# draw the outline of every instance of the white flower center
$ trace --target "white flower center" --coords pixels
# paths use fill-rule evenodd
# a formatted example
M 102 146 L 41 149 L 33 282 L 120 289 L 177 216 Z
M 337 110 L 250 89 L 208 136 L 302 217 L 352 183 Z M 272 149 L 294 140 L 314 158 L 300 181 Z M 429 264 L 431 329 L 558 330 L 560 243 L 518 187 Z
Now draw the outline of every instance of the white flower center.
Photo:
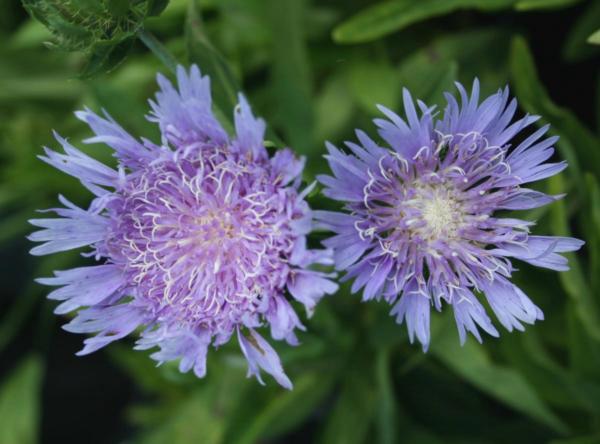
M 424 186 L 415 185 L 417 192 L 413 199 L 406 203 L 419 215 L 420 223 L 416 223 L 413 229 L 414 232 L 427 240 L 432 241 L 442 238 L 447 240 L 456 238 L 458 230 L 464 223 L 464 209 L 462 203 L 456 198 L 452 189 L 443 185 L 435 186 L 428 185 Z
M 446 199 L 436 195 L 434 198 L 428 201 L 424 202 L 422 212 L 423 217 L 433 235 L 437 237 L 447 228 L 452 226 L 454 221 L 455 203 L 452 199 Z

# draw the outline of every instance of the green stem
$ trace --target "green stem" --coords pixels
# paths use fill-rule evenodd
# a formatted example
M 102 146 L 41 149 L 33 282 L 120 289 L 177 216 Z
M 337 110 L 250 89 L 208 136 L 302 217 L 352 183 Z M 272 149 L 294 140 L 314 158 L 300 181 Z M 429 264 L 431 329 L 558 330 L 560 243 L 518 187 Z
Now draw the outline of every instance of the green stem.
M 146 30 L 142 28 L 138 32 L 137 34 L 139 38 L 154 54 L 166 67 L 174 73 L 176 72 L 177 65 L 179 64 L 177 60 L 165 46 L 152 34 Z

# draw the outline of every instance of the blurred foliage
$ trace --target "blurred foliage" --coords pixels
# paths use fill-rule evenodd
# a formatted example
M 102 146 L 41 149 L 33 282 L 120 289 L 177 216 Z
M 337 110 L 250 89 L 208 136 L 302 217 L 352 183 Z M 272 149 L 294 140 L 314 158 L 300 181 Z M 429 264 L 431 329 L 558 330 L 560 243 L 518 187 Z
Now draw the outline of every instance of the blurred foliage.
M 600 10 L 598 1 L 552 0 L 401 0 L 377 2 L 362 0 L 182 0 L 160 1 L 23 0 L 32 20 L 17 0 L 4 0 L 0 26 L 0 233 L 5 289 L 0 320 L 0 351 L 3 365 L 0 389 L 0 443 L 80 442 L 83 429 L 89 442 L 190 443 L 316 442 L 321 443 L 539 443 L 569 444 L 600 443 L 600 155 L 599 128 L 589 127 L 600 120 L 600 81 L 598 37 Z M 168 73 L 176 62 L 197 63 L 211 78 L 218 116 L 227 126 L 238 90 L 243 89 L 256 111 L 270 123 L 269 141 L 278 146 L 288 144 L 307 157 L 307 182 L 323 169 L 323 140 L 340 143 L 352 137 L 356 126 L 374 131 L 370 119 L 377 114 L 376 102 L 398 110 L 403 86 L 425 102 L 443 104 L 443 91 L 452 90 L 456 79 L 468 84 L 477 76 L 487 94 L 509 82 L 523 113 L 539 114 L 559 137 L 557 156 L 571 165 L 564 173 L 538 186 L 549 193 L 569 192 L 568 198 L 527 215 L 537 222 L 536 233 L 577 236 L 586 240 L 585 251 L 569 257 L 571 270 L 560 275 L 523 265 L 514 279 L 544 311 L 547 319 L 522 333 L 507 334 L 479 345 L 471 338 L 460 348 L 450 312 L 432 315 L 432 348 L 428 354 L 409 344 L 405 328 L 396 325 L 384 304 L 361 304 L 346 286 L 319 306 L 297 348 L 277 347 L 296 388 L 287 393 L 269 379 L 266 388 L 245 378 L 246 364 L 234 343 L 210 353 L 208 375 L 204 381 L 179 373 L 174 365 L 155 366 L 145 353 L 132 351 L 127 341 L 97 353 L 109 368 L 116 367 L 129 383 L 126 387 L 110 380 L 102 368 L 85 370 L 79 360 L 49 364 L 59 350 L 76 351 L 54 323 L 53 304 L 43 301 L 46 290 L 33 283 L 32 278 L 85 261 L 73 253 L 41 259 L 27 257 L 27 221 L 38 208 L 54 207 L 59 192 L 84 205 L 91 197 L 75 180 L 49 168 L 37 159 L 43 145 L 54 146 L 52 128 L 76 143 L 90 133 L 71 113 L 85 105 L 97 110 L 103 108 L 133 133 L 157 140 L 157 130 L 144 119 L 157 71 Z M 61 398 L 48 398 L 53 387 L 74 371 L 87 381 L 102 380 L 100 391 L 130 394 L 114 413 L 105 407 L 101 417 L 86 414 L 99 392 L 86 392 L 86 405 L 70 403 L 81 386 L 61 385 Z M 109 163 L 113 160 L 105 147 L 78 145 L 92 156 Z M 68 428 L 47 422 L 56 410 L 68 418 Z M 331 204 L 316 193 L 310 197 L 315 208 Z M 565 23 L 558 37 L 549 23 Z M 121 424 L 113 436 L 114 427 L 101 427 L 110 420 Z

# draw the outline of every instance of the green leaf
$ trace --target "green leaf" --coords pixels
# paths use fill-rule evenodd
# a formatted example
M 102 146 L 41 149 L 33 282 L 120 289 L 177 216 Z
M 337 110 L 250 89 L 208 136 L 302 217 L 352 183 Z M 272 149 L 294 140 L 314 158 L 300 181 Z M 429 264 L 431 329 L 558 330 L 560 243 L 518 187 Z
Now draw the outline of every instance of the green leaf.
M 350 374 L 342 387 L 339 397 L 327 422 L 319 441 L 324 444 L 334 443 L 339 444 L 355 444 L 363 443 L 372 424 L 377 407 L 377 390 L 369 380 L 367 375 Z
M 569 259 L 569 270 L 560 273 L 559 277 L 565 291 L 576 303 L 576 311 L 589 334 L 593 336 L 595 339 L 600 340 L 600 310 L 597 303 L 597 299 L 587 284 L 582 267 L 576 254 L 572 253 L 564 253 L 565 257 Z M 571 236 L 566 209 L 566 205 L 563 199 L 552 204 L 550 215 L 552 222 L 551 227 L 554 235 L 561 236 Z M 551 177 L 548 181 L 548 190 L 550 194 L 558 194 L 565 190 L 566 185 L 562 174 Z
M 576 304 L 573 300 L 569 300 L 566 306 L 567 327 L 568 339 L 569 364 L 573 380 L 590 381 L 588 384 L 595 383 L 597 388 L 600 383 L 600 376 L 597 371 L 600 366 L 600 343 L 589 335 L 582 323 L 576 309 Z M 600 388 L 590 390 L 585 386 L 580 392 L 579 398 L 596 414 L 600 414 Z
M 505 83 L 508 75 L 507 64 L 511 34 L 500 28 L 487 27 L 442 35 L 416 51 L 403 58 L 398 66 L 399 70 L 399 82 L 410 90 L 412 94 L 430 104 L 440 104 L 445 102 L 442 92 L 447 91 L 455 91 L 454 81 L 459 77 L 469 83 L 476 77 L 481 80 L 482 94 L 496 92 L 498 85 Z
M 415 98 L 422 100 L 429 105 L 441 103 L 444 92 L 449 91 L 454 87 L 454 83 L 457 79 L 458 71 L 458 65 L 456 61 L 438 60 L 427 51 L 419 51 L 403 60 L 399 68 L 399 78 L 401 85 L 407 88 Z M 421 74 L 418 76 L 414 75 L 415 71 Z
M 338 136 L 349 123 L 356 108 L 355 104 L 342 77 L 342 74 L 338 74 L 329 79 L 318 94 L 316 98 L 315 109 L 316 120 L 315 137 L 318 140 L 329 140 Z
M 169 4 L 169 0 L 148 0 L 147 13 L 147 17 L 152 17 L 160 15 L 165 9 L 168 5 Z
M 84 67 L 80 73 L 80 77 L 85 78 L 89 78 L 103 72 L 108 72 L 116 68 L 124 61 L 131 49 L 135 39 L 133 36 L 125 38 L 117 44 L 110 42 L 100 42 L 93 45 L 90 55 Z
M 205 33 L 202 19 L 195 0 L 189 2 L 185 31 L 186 45 L 189 62 L 197 64 L 204 75 L 208 75 L 211 80 L 211 86 L 212 96 L 216 106 L 225 117 L 231 122 L 233 111 L 237 103 L 237 95 L 240 90 L 238 83 L 232 71 L 227 62 L 212 44 L 209 40 Z
M 577 437 L 564 439 L 553 440 L 548 444 L 597 444 L 600 440 L 600 434 L 594 434 L 592 435 L 581 436 Z
M 379 104 L 392 109 L 397 109 L 400 99 L 400 92 L 402 84 L 398 78 L 398 73 L 396 69 L 385 62 L 374 62 L 362 61 L 346 68 L 346 81 L 351 94 L 355 99 L 357 103 L 363 110 L 372 115 L 380 113 L 375 106 Z
M 549 97 L 538 76 L 532 56 L 524 39 L 516 36 L 512 43 L 510 65 L 512 81 L 518 98 L 522 107 L 531 114 L 538 114 L 542 116 L 542 121 L 551 123 L 551 133 L 559 134 L 560 140 L 556 143 L 561 155 L 570 164 L 567 172 L 577 187 L 579 192 L 585 195 L 586 189 L 583 180 L 582 167 L 600 176 L 600 142 L 594 134 L 577 120 L 573 113 L 554 104 Z
M 588 201 L 585 206 L 588 213 L 583 219 L 586 243 L 587 243 L 586 249 L 589 254 L 589 270 L 587 274 L 589 276 L 592 293 L 598 295 L 600 294 L 600 230 L 597 229 L 600 227 L 600 186 L 597 179 L 593 175 L 588 173 L 585 176 L 586 187 L 588 191 Z
M 550 9 L 557 9 L 569 7 L 575 4 L 580 2 L 582 0 L 521 0 L 515 5 L 515 9 L 519 11 L 539 10 Z
M 422 0 L 418 1 L 406 0 L 397 0 L 395 1 L 386 1 L 370 7 L 362 11 L 336 27 L 333 32 L 333 39 L 339 43 L 358 43 L 371 41 L 391 33 L 399 31 L 415 23 L 452 12 L 461 9 L 474 8 L 482 10 L 497 10 L 511 7 L 517 0 Z
M 395 393 L 390 373 L 390 349 L 385 349 L 378 352 L 376 360 L 376 379 L 378 395 L 379 400 L 376 414 L 377 422 L 378 442 L 382 444 L 392 444 L 398 442 L 399 431 L 398 428 L 398 418 L 399 412 L 396 404 Z
M 192 384 L 187 384 L 187 396 L 180 398 L 163 398 L 151 408 L 145 406 L 134 408 L 131 413 L 139 421 L 154 425 L 151 429 L 142 433 L 139 442 L 145 444 L 160 444 L 164 443 L 179 444 L 195 443 L 210 444 L 220 444 L 225 442 L 224 437 L 227 431 L 227 421 L 234 407 L 238 405 L 244 386 L 248 384 L 240 369 L 229 366 L 218 360 L 212 360 L 209 372 L 205 379 L 199 381 L 191 374 Z M 173 365 L 174 371 L 178 374 L 177 366 Z
M 278 436 L 292 430 L 306 420 L 330 392 L 334 379 L 325 372 L 314 371 L 306 372 L 294 379 L 294 388 L 290 391 L 284 391 L 279 387 L 275 387 L 276 393 L 260 402 L 256 401 L 261 398 L 257 391 L 264 392 L 264 387 L 252 387 L 240 401 L 240 406 L 245 408 L 238 409 L 238 413 L 229 418 L 231 424 L 235 424 L 225 442 L 239 444 L 250 444 Z
M 272 98 L 274 114 L 270 121 L 282 128 L 286 141 L 297 151 L 302 154 L 307 154 L 321 149 L 321 143 L 314 143 L 314 119 L 312 103 L 312 81 L 305 40 L 306 0 L 268 0 L 267 24 L 271 33 L 272 55 L 272 85 L 269 92 Z
M 145 435 L 141 442 L 148 444 L 160 444 L 164 443 L 181 444 L 196 442 L 206 444 L 220 444 L 225 431 L 224 419 L 213 406 L 210 390 L 198 390 L 193 392 L 184 401 L 170 408 L 170 413 L 165 422 L 150 433 Z
M 591 2 L 587 8 L 581 13 L 567 35 L 562 50 L 563 57 L 568 61 L 575 62 L 589 58 L 598 53 L 600 49 L 591 45 L 595 42 L 589 40 L 597 29 L 599 39 L 600 37 L 600 30 L 598 30 L 598 24 L 600 23 L 600 2 Z
M 464 346 L 460 346 L 454 335 L 447 334 L 442 336 L 432 344 L 432 353 L 458 375 L 485 393 L 512 408 L 546 425 L 555 431 L 561 433 L 567 433 L 567 427 L 545 404 L 525 379 L 513 369 L 501 366 L 492 362 L 483 346 L 475 342 L 473 338 L 468 338 Z
M 40 396 L 43 368 L 41 358 L 32 354 L 19 364 L 4 381 L 0 389 L 0 441 L 4 444 L 32 444 L 38 441 L 40 409 Z
M 176 73 L 178 62 L 177 60 L 168 50 L 154 35 L 143 29 L 139 29 L 137 36 L 146 46 L 172 73 Z
M 600 45 L 600 29 L 598 29 L 589 36 L 587 40 L 588 43 L 596 45 Z

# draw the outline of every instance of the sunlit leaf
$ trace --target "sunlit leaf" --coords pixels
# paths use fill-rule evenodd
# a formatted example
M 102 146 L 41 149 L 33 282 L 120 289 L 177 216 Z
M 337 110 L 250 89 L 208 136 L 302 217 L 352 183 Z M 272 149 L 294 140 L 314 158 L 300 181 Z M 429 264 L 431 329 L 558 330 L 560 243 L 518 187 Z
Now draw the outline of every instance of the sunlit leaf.
M 41 386 L 43 367 L 41 359 L 37 356 L 31 355 L 19 364 L 2 383 L 0 390 L 0 441 L 4 444 L 33 444 L 38 441 L 39 427 Z
M 359 43 L 374 40 L 390 33 L 399 31 L 412 24 L 461 9 L 474 8 L 488 11 L 511 7 L 517 0 L 422 0 L 418 1 L 406 0 L 399 0 L 395 1 L 386 1 L 367 8 L 336 27 L 333 32 L 333 39 L 340 43 Z
M 600 45 L 600 29 L 598 30 L 597 30 L 588 37 L 587 40 L 588 43 L 596 45 Z
M 515 8 L 520 11 L 525 11 L 543 9 L 556 9 L 565 8 L 573 5 L 580 2 L 582 0 L 520 0 L 516 3 Z

